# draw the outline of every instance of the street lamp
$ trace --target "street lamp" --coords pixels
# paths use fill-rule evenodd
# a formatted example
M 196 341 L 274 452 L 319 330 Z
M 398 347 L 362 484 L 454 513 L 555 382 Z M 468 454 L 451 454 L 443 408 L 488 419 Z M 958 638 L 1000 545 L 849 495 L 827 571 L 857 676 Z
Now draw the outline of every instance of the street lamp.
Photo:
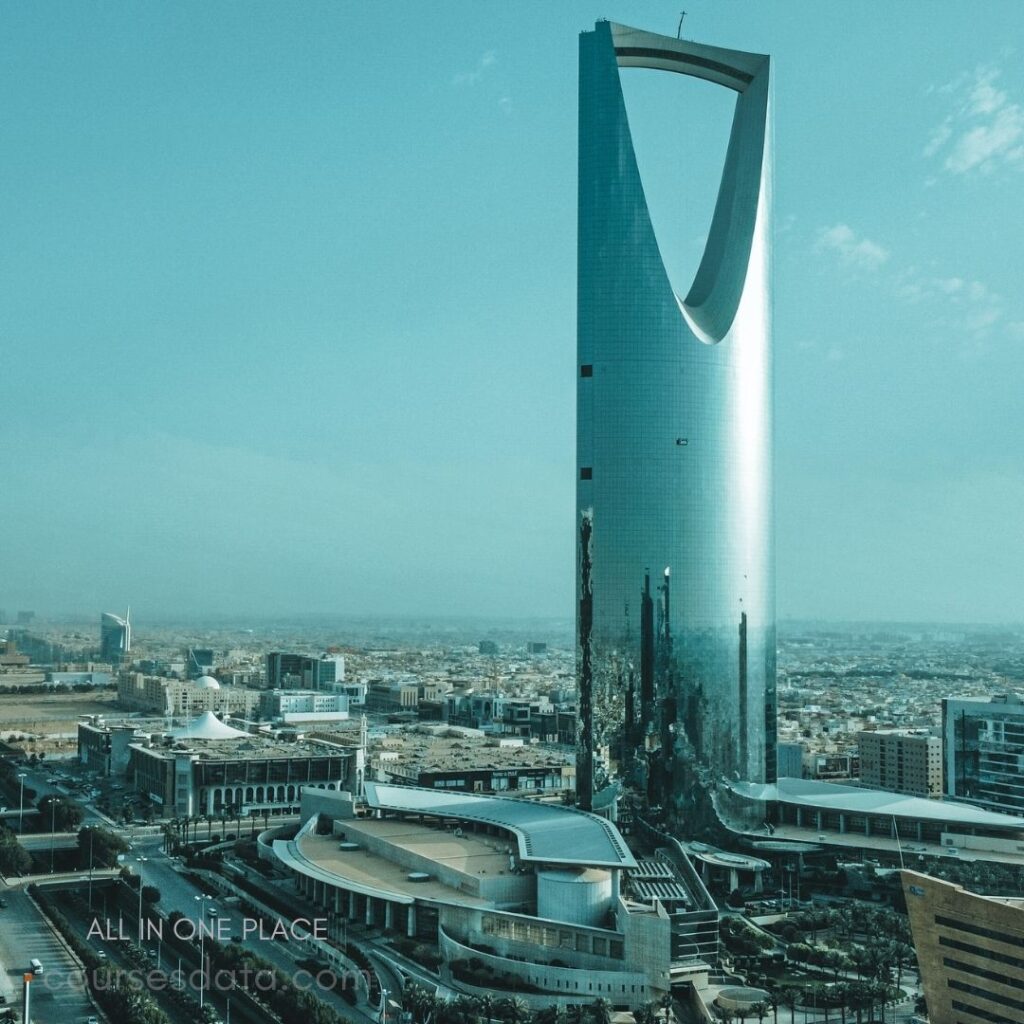
M 20 772 L 16 775 L 20 781 L 19 815 L 19 834 L 23 833 L 23 821 L 24 799 L 24 781 L 26 777 L 26 773 Z
M 206 894 L 193 896 L 199 904 L 199 921 L 200 943 L 201 960 L 200 964 L 201 976 L 199 1005 L 202 1012 L 204 1001 L 204 996 L 206 976 L 205 969 L 204 940 L 205 935 L 204 918 L 204 912 L 203 908 L 206 901 L 212 900 L 212 896 Z
M 381 987 L 381 1024 L 386 1024 L 387 1005 L 388 989 Z
M 140 944 L 143 940 L 142 907 L 142 901 L 143 881 L 141 865 L 145 863 L 148 858 L 140 856 L 136 859 L 140 866 L 138 874 L 139 881 L 138 894 L 138 908 L 137 915 L 139 940 Z
M 95 829 L 90 826 L 89 830 L 89 909 L 91 913 L 92 907 L 93 875 L 93 844 Z
M 54 873 L 54 845 L 55 839 L 54 835 L 55 829 L 55 820 L 56 798 L 51 794 L 50 798 L 51 810 L 51 831 L 50 854 L 50 873 Z

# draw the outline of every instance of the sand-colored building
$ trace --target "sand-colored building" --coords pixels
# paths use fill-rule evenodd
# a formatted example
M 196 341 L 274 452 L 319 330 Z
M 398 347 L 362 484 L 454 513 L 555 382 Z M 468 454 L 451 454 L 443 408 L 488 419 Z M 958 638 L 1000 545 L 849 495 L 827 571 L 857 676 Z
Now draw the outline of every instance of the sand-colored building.
M 981 896 L 956 885 L 912 871 L 902 871 L 902 881 L 931 1024 L 1020 1024 L 1024 1019 L 1024 898 Z

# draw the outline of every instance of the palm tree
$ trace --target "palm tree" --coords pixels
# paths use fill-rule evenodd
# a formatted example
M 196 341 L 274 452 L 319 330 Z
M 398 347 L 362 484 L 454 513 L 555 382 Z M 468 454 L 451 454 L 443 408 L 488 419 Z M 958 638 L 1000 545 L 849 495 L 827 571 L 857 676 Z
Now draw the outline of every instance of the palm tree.
M 530 1018 L 530 1010 L 528 1004 L 520 997 L 516 996 L 505 1001 L 505 1010 L 504 1019 L 508 1021 L 508 1024 L 524 1024 Z
M 593 1021 L 597 1024 L 610 1024 L 613 1006 L 606 998 L 600 997 L 591 1003 L 591 1012 Z
M 480 1013 L 484 1020 L 488 1021 L 495 1016 L 496 999 L 492 996 L 488 994 L 479 998 L 479 1007 Z
M 795 1010 L 797 1003 L 797 990 L 792 987 L 786 987 L 780 992 L 778 997 L 780 1004 L 786 1007 L 790 1010 L 791 1022 L 795 1020 Z

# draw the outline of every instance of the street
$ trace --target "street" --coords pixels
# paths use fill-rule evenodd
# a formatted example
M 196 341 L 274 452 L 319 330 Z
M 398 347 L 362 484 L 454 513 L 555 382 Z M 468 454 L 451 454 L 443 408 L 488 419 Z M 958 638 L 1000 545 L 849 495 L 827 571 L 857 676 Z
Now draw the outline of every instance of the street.
M 9 1004 L 21 1006 L 22 976 L 28 969 L 30 961 L 35 957 L 43 964 L 44 970 L 33 982 L 31 1012 L 33 1024 L 80 1024 L 96 1013 L 86 994 L 82 972 L 63 945 L 51 930 L 45 918 L 21 889 L 0 889 L 8 906 L 0 911 L 0 990 Z

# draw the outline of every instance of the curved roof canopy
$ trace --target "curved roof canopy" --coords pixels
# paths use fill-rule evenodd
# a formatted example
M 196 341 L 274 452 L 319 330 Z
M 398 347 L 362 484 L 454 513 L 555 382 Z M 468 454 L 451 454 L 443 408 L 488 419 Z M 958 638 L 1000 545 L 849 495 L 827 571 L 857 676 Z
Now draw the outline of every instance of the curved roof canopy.
M 986 810 L 962 802 L 929 799 L 885 791 L 807 780 L 784 778 L 775 783 L 766 785 L 743 782 L 729 783 L 729 788 L 740 796 L 759 801 L 773 801 L 825 811 L 889 816 L 972 826 L 979 826 L 1021 830 L 1024 826 L 1024 818 Z
M 183 726 L 171 730 L 171 735 L 180 739 L 216 739 L 249 738 L 249 733 L 233 728 L 220 721 L 213 712 L 208 711 L 189 721 Z
M 216 689 L 220 689 L 220 682 L 215 678 L 208 675 L 204 675 L 194 680 L 193 685 L 197 688 Z
M 369 807 L 386 811 L 455 819 L 495 826 L 512 833 L 517 837 L 520 859 L 525 862 L 628 868 L 636 867 L 636 861 L 615 826 L 603 818 L 571 808 L 518 799 L 436 791 L 432 789 L 366 782 L 364 788 Z

